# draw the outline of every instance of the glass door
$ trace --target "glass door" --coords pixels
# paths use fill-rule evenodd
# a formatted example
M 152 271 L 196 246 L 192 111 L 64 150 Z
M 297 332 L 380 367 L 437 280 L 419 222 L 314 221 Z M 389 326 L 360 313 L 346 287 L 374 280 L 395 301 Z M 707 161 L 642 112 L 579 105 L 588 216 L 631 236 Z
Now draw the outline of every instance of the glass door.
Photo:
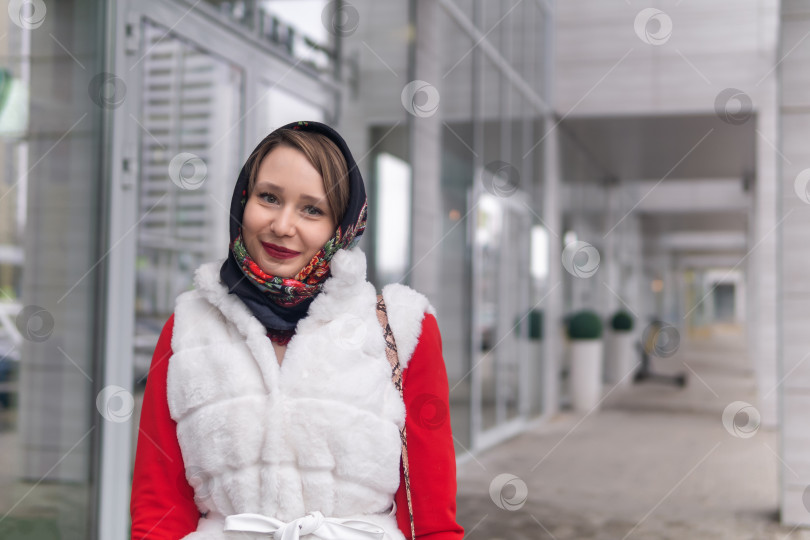
M 225 60 L 171 32 L 157 22 L 142 18 L 141 25 L 143 56 L 136 67 L 139 80 L 137 145 L 138 149 L 138 205 L 134 347 L 134 374 L 136 397 L 141 395 L 154 348 L 163 325 L 172 313 L 176 296 L 191 287 L 194 272 L 200 263 L 226 256 L 228 241 L 228 212 L 233 184 L 240 166 L 240 113 L 243 107 L 243 71 Z
M 105 347 L 104 384 L 116 391 L 114 403 L 124 405 L 115 421 L 105 422 L 100 444 L 98 529 L 100 538 L 122 538 L 128 534 L 129 483 L 139 431 L 141 402 L 154 349 L 163 326 L 172 313 L 177 295 L 192 287 L 194 271 L 204 262 L 224 259 L 228 251 L 230 198 L 240 167 L 255 144 L 281 122 L 296 119 L 333 119 L 337 101 L 335 82 L 299 59 L 302 46 L 279 49 L 273 35 L 267 35 L 258 27 L 240 27 L 241 22 L 220 15 L 212 3 L 198 3 L 193 10 L 175 0 L 122 0 L 116 12 L 113 71 L 99 80 L 112 118 L 109 191 L 110 223 L 108 234 L 116 255 L 105 260 L 111 280 L 106 289 L 108 317 Z M 301 35 L 286 23 L 289 36 Z
M 527 399 L 524 381 L 528 365 L 529 343 L 528 323 L 529 299 L 525 292 L 530 290 L 530 240 L 531 220 L 526 206 L 519 202 L 524 198 L 519 192 L 505 199 L 488 193 L 481 193 L 478 197 L 472 234 L 473 264 L 473 327 L 472 331 L 473 371 L 473 447 L 479 448 L 519 427 L 527 413 Z

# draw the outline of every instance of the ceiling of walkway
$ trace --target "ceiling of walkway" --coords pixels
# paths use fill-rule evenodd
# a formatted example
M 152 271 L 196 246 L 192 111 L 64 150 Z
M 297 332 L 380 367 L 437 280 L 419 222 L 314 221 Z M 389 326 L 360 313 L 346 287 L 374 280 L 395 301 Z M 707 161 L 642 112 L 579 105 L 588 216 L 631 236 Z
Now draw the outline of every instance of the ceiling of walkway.
M 605 175 L 631 181 L 638 180 L 657 185 L 659 180 L 684 183 L 713 179 L 742 179 L 755 171 L 756 140 L 755 117 L 739 125 L 728 124 L 714 115 L 680 115 L 670 116 L 580 117 L 565 119 L 561 125 Z M 671 212 L 641 212 L 646 247 L 660 249 L 661 239 L 673 233 L 699 233 L 718 238 L 728 238 L 729 233 L 747 234 L 749 209 L 740 207 L 730 211 L 703 211 L 690 208 Z M 735 257 L 745 254 L 744 246 L 730 245 L 711 249 L 712 253 Z M 682 248 L 675 251 L 684 256 L 707 252 L 706 248 L 696 244 L 693 250 Z
M 678 115 L 673 116 L 576 117 L 563 120 L 562 126 L 580 142 L 605 171 L 619 178 L 630 180 L 648 180 L 665 178 L 735 178 L 755 169 L 755 117 L 740 125 L 728 124 L 715 115 Z

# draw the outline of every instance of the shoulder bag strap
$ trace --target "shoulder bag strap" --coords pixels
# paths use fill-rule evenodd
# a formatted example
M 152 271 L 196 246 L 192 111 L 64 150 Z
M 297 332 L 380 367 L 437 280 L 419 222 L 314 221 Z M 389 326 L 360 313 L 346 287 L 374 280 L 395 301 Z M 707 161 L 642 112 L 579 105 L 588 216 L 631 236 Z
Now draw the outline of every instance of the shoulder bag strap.
M 399 392 L 401 397 L 403 397 L 402 377 L 402 372 L 397 352 L 397 349 L 393 333 L 388 322 L 387 311 L 382 295 L 378 295 L 377 300 L 377 316 L 383 330 L 386 346 L 386 355 L 392 370 L 392 381 Z M 402 448 L 401 453 L 407 500 L 410 521 L 411 535 L 412 540 L 416 540 L 412 500 L 411 495 L 405 424 L 403 424 L 400 434 Z

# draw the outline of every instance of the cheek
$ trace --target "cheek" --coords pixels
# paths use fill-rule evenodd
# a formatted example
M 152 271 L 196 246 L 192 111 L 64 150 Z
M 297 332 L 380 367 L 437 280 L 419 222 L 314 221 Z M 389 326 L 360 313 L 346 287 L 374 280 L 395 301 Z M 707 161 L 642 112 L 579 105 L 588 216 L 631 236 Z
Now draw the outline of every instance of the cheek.
M 250 236 L 255 235 L 256 232 L 261 222 L 261 213 L 257 207 L 257 205 L 248 201 L 246 204 L 242 220 L 242 230 L 245 241 Z
M 320 225 L 314 227 L 309 231 L 307 244 L 311 251 L 316 252 L 325 245 L 327 241 L 333 237 L 336 228 L 328 224 Z

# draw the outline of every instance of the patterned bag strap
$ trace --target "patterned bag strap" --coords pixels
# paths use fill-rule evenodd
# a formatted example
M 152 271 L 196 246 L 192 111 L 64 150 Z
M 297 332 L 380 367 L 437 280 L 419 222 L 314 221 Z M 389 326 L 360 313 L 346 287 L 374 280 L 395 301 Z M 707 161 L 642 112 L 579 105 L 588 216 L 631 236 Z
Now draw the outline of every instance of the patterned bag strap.
M 403 399 L 402 372 L 397 352 L 397 349 L 393 333 L 388 322 L 387 310 L 382 295 L 377 295 L 377 316 L 383 330 L 386 346 L 386 356 L 392 368 L 392 381 Z M 401 450 L 402 461 L 408 507 L 412 540 L 416 540 L 412 500 L 411 496 L 406 434 L 404 423 L 400 435 L 402 445 Z

